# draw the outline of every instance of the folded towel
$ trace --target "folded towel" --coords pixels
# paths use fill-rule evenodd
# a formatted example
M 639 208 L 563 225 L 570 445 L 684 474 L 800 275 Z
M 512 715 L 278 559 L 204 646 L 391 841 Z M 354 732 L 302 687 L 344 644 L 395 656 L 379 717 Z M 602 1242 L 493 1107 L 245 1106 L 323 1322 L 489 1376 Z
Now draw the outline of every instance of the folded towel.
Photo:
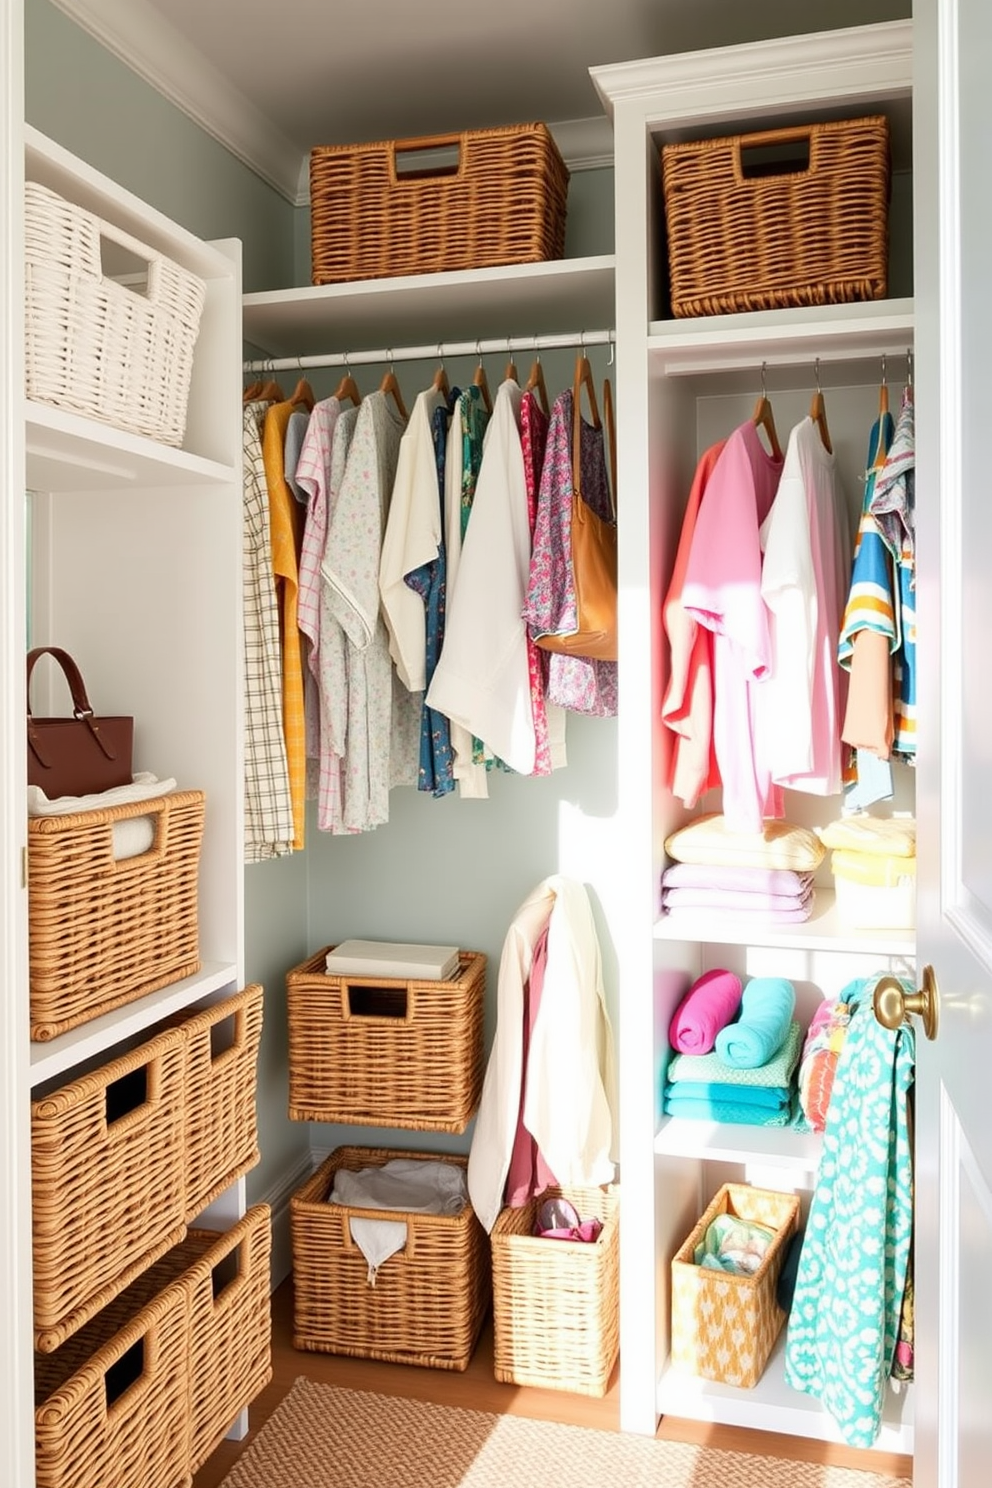
M 662 889 L 662 905 L 670 909 L 687 908 L 714 908 L 733 913 L 740 911 L 762 914 L 769 912 L 796 910 L 807 907 L 811 903 L 814 891 L 811 885 L 800 894 L 775 894 L 757 890 L 733 890 L 716 886 L 702 887 L 675 887 Z
M 916 853 L 916 820 L 911 817 L 881 818 L 858 812 L 830 823 L 818 833 L 825 848 L 914 857 Z
M 795 990 L 793 984 L 784 978 L 757 977 L 751 979 L 743 990 L 738 1021 L 720 1030 L 715 1041 L 716 1052 L 725 1063 L 742 1068 L 753 1068 L 765 1064 L 784 1043 L 795 1008 Z
M 670 1060 L 666 1076 L 670 1084 L 680 1086 L 684 1083 L 712 1081 L 731 1083 L 736 1086 L 779 1087 L 788 1086 L 799 1062 L 803 1041 L 802 1028 L 798 1021 L 792 1020 L 782 1045 L 766 1064 L 753 1068 L 738 1068 L 728 1065 L 714 1052 L 703 1055 L 674 1054 Z
M 807 902 L 787 908 L 752 907 L 731 909 L 723 906 L 720 912 L 725 916 L 745 923 L 749 920 L 758 922 L 764 928 L 805 922 L 811 917 L 815 903 L 815 895 L 811 895 Z M 692 894 L 691 890 L 679 891 L 666 891 L 662 896 L 662 905 L 664 912 L 685 915 L 711 914 L 715 906 L 683 901 L 675 904 L 669 902 L 669 893 Z
M 760 1126 L 780 1127 L 789 1126 L 793 1118 L 793 1109 L 791 1103 L 780 1110 L 770 1110 L 738 1103 L 683 1100 L 676 1096 L 666 1096 L 662 1106 L 667 1115 L 692 1119 L 705 1119 L 727 1124 L 740 1124 Z
M 811 872 L 799 872 L 788 869 L 740 866 L 727 864 L 702 864 L 673 861 L 664 871 L 661 880 L 662 888 L 719 888 L 760 893 L 804 895 L 812 885 L 814 876 Z
M 797 872 L 815 872 L 825 856 L 825 845 L 812 830 L 781 820 L 766 820 L 760 833 L 740 833 L 728 828 L 722 815 L 710 814 L 695 819 L 669 836 L 664 843 L 668 856 L 678 861 L 699 864 L 719 864 L 793 870 Z
M 669 1093 L 679 1100 L 699 1100 L 713 1102 L 727 1101 L 770 1110 L 779 1110 L 789 1104 L 791 1093 L 789 1086 L 768 1087 L 736 1085 L 730 1082 L 710 1081 L 704 1082 L 684 1081 L 675 1086 L 669 1086 Z
M 701 976 L 695 981 L 677 1008 L 669 1026 L 669 1038 L 672 1048 L 679 1052 L 704 1054 L 713 1049 L 717 1035 L 737 1014 L 741 1001 L 741 979 L 728 970 L 712 969 Z

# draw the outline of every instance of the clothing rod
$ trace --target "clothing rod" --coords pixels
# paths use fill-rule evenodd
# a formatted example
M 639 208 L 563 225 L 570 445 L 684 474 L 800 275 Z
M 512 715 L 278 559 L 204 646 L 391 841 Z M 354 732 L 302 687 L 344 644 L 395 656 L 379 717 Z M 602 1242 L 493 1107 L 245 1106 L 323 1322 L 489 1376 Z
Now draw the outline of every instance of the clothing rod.
M 615 330 L 596 330 L 570 333 L 541 335 L 529 337 L 508 337 L 458 342 L 436 342 L 421 346 L 396 347 L 349 352 L 253 359 L 243 362 L 243 371 L 261 373 L 319 368 L 391 363 L 395 361 L 443 360 L 447 357 L 482 356 L 491 354 L 520 355 L 544 350 L 609 345 L 615 341 Z

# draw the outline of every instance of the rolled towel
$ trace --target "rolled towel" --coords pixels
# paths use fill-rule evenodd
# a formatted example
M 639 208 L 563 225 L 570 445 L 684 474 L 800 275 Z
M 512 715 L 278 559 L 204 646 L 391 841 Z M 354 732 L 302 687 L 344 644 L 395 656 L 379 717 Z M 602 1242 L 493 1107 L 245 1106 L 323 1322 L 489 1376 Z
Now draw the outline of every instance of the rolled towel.
M 716 1038 L 716 1051 L 724 1063 L 740 1068 L 756 1068 L 772 1058 L 786 1038 L 795 1008 L 795 990 L 793 984 L 784 978 L 756 977 L 748 982 L 742 993 L 738 1020 L 720 1029 Z
M 694 982 L 673 1015 L 669 1028 L 669 1038 L 672 1048 L 681 1053 L 704 1054 L 713 1050 L 718 1032 L 733 1020 L 741 1005 L 741 979 L 726 969 L 713 969 L 705 973 Z

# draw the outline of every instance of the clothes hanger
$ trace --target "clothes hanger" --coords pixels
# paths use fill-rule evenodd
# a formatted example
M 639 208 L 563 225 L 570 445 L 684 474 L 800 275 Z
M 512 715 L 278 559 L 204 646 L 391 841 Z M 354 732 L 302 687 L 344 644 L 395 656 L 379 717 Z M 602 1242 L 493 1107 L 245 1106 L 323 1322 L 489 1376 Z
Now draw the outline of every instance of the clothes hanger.
M 450 387 L 443 359 L 441 343 L 438 347 L 439 365 L 435 372 L 432 385 L 434 391 L 441 393 L 447 401 L 450 397 Z
M 312 412 L 316 399 L 312 388 L 306 377 L 302 375 L 302 371 L 290 400 L 293 407 L 304 407 L 308 412 Z
M 345 371 L 341 378 L 334 395 L 339 402 L 350 400 L 356 407 L 360 405 L 361 395 L 352 375 L 346 355 L 345 360 Z
M 509 359 L 504 374 L 504 380 L 511 380 L 515 382 L 519 382 L 519 376 L 517 366 L 512 351 L 512 347 L 508 337 L 508 351 Z
M 810 405 L 810 417 L 817 426 L 823 444 L 828 453 L 832 453 L 832 446 L 826 418 L 825 404 L 820 384 L 819 361 L 817 356 L 814 365 L 814 371 L 816 386 Z
M 257 377 L 243 388 L 243 404 L 256 400 L 259 396 L 263 385 L 261 380 Z
M 576 361 L 573 381 L 574 419 L 579 419 L 580 413 L 581 391 L 585 389 L 588 400 L 592 426 L 598 430 L 602 426 L 596 398 L 594 382 L 591 365 L 586 355 L 583 341 Z
M 408 416 L 400 388 L 394 373 L 392 362 L 381 380 L 379 391 L 392 397 L 401 416 L 405 420 Z
M 537 394 L 538 399 L 545 415 L 550 417 L 550 403 L 541 360 L 539 353 L 532 364 L 526 386 L 526 391 Z
M 880 424 L 879 431 L 881 435 L 881 421 L 889 411 L 889 399 L 886 375 L 886 358 L 883 352 L 881 359 L 881 377 L 879 391 L 879 403 L 878 416 Z M 872 469 L 876 471 L 881 470 L 886 462 L 887 453 L 880 436 Z
M 480 389 L 487 412 L 492 414 L 492 399 L 479 345 L 477 341 L 477 350 L 479 354 L 479 361 L 473 379 L 474 385 Z
M 761 392 L 755 407 L 753 415 L 753 422 L 756 427 L 763 429 L 768 440 L 772 456 L 777 460 L 781 460 L 783 456 L 775 425 L 771 404 L 767 396 L 765 380 L 766 365 L 763 361 L 761 368 Z

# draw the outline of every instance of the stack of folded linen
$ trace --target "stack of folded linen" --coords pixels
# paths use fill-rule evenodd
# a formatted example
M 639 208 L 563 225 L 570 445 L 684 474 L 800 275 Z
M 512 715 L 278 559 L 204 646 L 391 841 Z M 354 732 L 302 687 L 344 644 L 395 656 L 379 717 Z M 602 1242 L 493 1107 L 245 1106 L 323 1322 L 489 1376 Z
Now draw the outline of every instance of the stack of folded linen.
M 721 815 L 701 816 L 670 836 L 664 845 L 672 862 L 661 875 L 662 907 L 665 912 L 715 910 L 736 917 L 754 917 L 766 924 L 793 924 L 808 920 L 814 905 L 814 874 L 825 855 L 825 847 L 813 832 L 786 822 L 767 822 L 761 834 L 742 834 L 728 830 Z
M 824 846 L 832 850 L 830 866 L 834 877 L 838 912 L 854 928 L 913 929 L 915 925 L 916 869 L 916 823 L 911 817 L 877 818 L 860 812 L 830 824 L 819 833 Z
M 843 999 L 824 999 L 814 1014 L 805 1037 L 797 1077 L 799 1101 L 804 1116 L 812 1131 L 824 1131 L 838 1061 L 850 1021 L 850 1006 Z
M 795 1015 L 795 991 L 792 983 L 782 978 L 760 977 L 749 980 L 741 995 L 739 1013 L 718 1030 L 712 1051 L 698 1054 L 676 1053 L 669 1064 L 662 1108 L 669 1115 L 739 1124 L 786 1126 L 792 1121 L 793 1076 L 798 1064 L 803 1034 Z

